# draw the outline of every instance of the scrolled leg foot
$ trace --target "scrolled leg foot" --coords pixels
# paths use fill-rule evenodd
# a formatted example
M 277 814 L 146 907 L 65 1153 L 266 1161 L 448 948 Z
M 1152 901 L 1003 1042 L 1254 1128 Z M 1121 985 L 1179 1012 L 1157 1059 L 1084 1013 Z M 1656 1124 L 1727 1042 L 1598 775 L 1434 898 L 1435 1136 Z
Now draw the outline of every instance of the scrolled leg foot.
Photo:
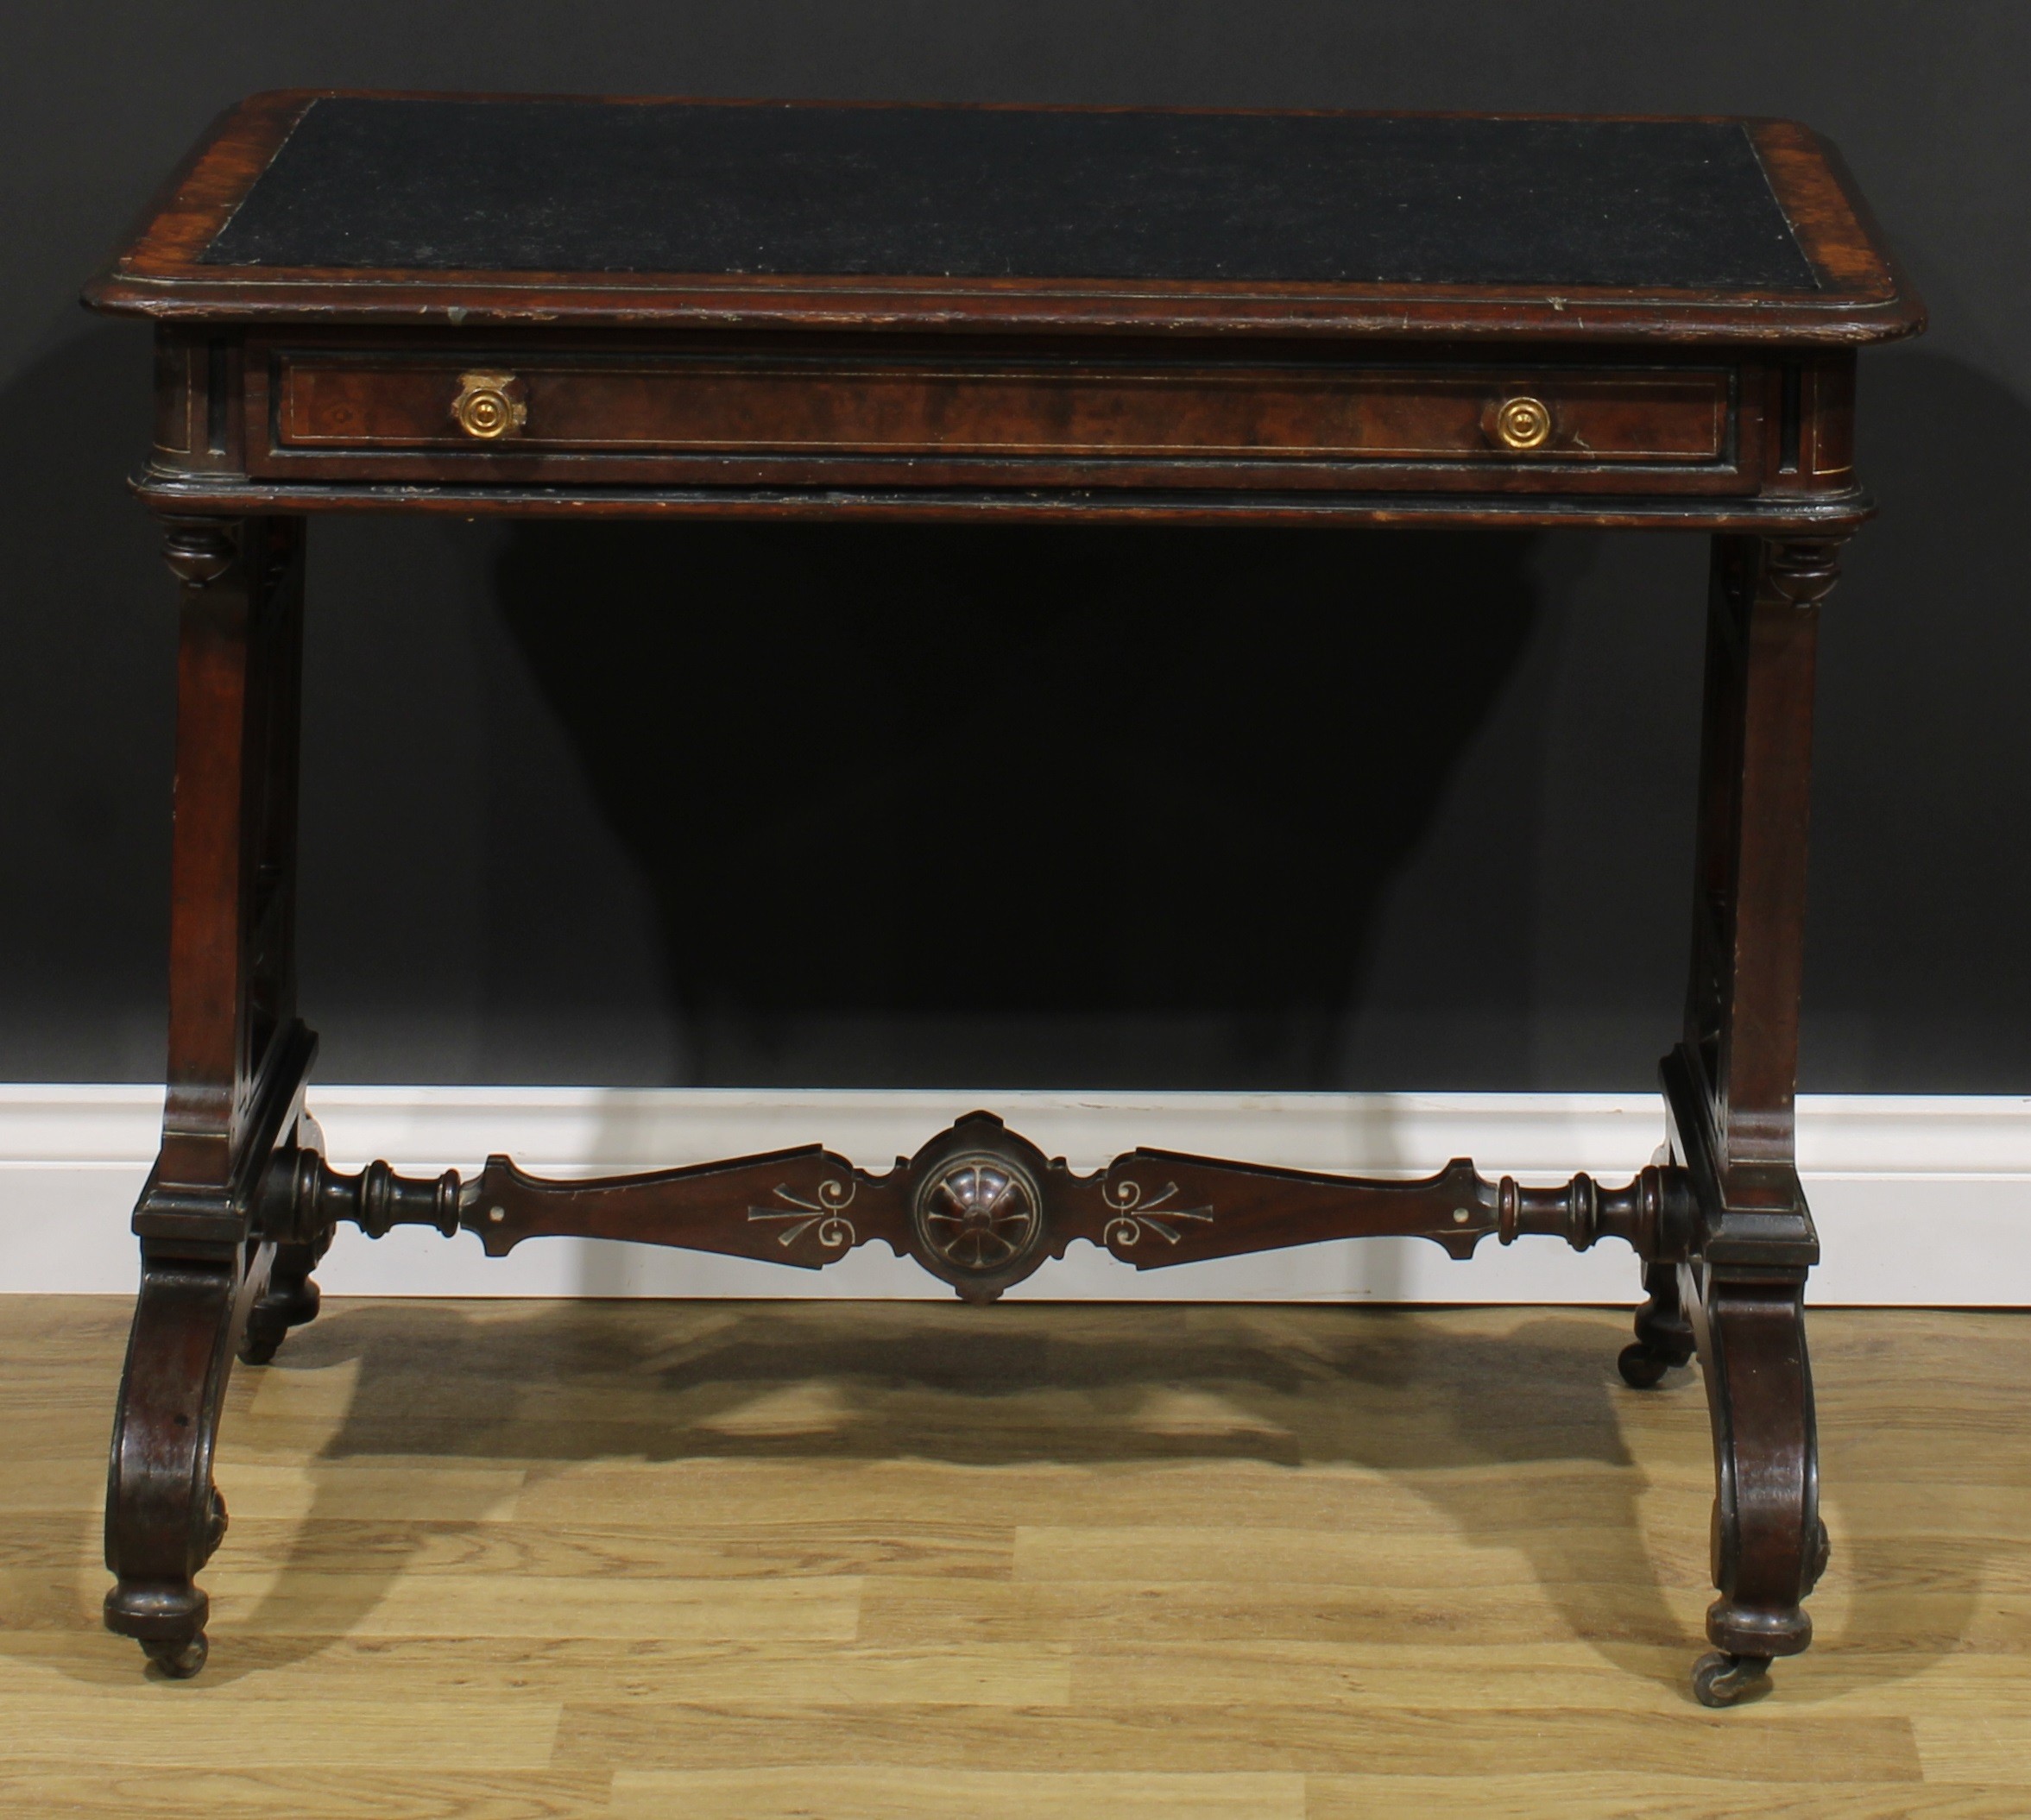
M 227 1533 L 227 1509 L 211 1477 L 219 1413 L 233 1357 L 237 1315 L 264 1287 L 259 1277 L 225 1265 L 146 1259 L 113 1434 L 106 1515 L 106 1562 L 117 1581 L 106 1596 L 103 1615 L 108 1629 L 137 1641 L 150 1660 L 176 1678 L 194 1675 L 204 1666 L 209 1599 L 193 1580 Z
M 1633 1389 L 1648 1389 L 1660 1383 L 1668 1370 L 1688 1364 L 1696 1351 L 1696 1336 L 1682 1305 L 1675 1266 L 1652 1263 L 1645 1268 L 1646 1300 L 1635 1314 L 1636 1339 L 1619 1354 L 1617 1366 L 1624 1382 Z
M 153 1582 L 123 1578 L 105 1595 L 104 1618 L 108 1629 L 136 1639 L 148 1659 L 176 1678 L 186 1678 L 198 1672 L 205 1659 L 205 1627 L 209 1613 L 208 1596 L 186 1579 Z M 218 1511 L 216 1527 L 223 1532 L 223 1511 Z
M 1802 1653 L 1810 1645 L 1813 1628 L 1802 1603 L 1827 1564 L 1827 1537 L 1819 1510 L 1815 1423 L 1802 1315 L 1802 1285 L 1782 1281 L 1715 1279 L 1688 1270 L 1688 1293 L 1696 1295 L 1701 1351 L 1713 1433 L 1717 1481 L 1712 1534 L 1713 1579 L 1719 1594 L 1706 1613 L 1706 1632 L 1718 1655 L 1702 1659 L 1696 1691 L 1706 1681 L 1731 1700 L 1776 1657 Z M 1755 1666 L 1736 1674 L 1730 1664 Z
M 1767 1689 L 1770 1657 L 1715 1651 L 1701 1656 L 1694 1666 L 1692 1682 L 1695 1697 L 1703 1706 L 1718 1709 L 1735 1705 L 1747 1696 Z
M 320 1291 L 310 1275 L 325 1245 L 285 1244 L 276 1245 L 267 1291 L 250 1308 L 237 1355 L 243 1363 L 259 1366 L 269 1363 L 291 1329 L 314 1320 L 321 1307 Z
M 1618 1356 L 1618 1370 L 1624 1380 L 1631 1389 L 1646 1389 L 1653 1388 L 1661 1382 L 1671 1362 L 1657 1355 L 1639 1342 L 1634 1342 L 1624 1347 Z

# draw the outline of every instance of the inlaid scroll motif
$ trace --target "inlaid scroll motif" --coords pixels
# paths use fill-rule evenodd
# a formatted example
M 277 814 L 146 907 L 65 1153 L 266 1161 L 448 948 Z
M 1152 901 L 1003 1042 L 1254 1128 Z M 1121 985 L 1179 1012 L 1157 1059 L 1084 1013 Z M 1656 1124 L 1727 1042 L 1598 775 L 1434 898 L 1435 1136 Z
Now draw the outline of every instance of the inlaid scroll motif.
M 815 1227 L 819 1243 L 830 1249 L 848 1250 L 858 1241 L 854 1223 L 843 1217 L 843 1210 L 852 1203 L 859 1184 L 829 1178 L 820 1181 L 816 1202 L 793 1193 L 786 1185 L 779 1185 L 773 1192 L 785 1208 L 750 1206 L 747 1216 L 750 1223 L 780 1222 L 783 1229 L 776 1235 L 779 1244 L 786 1250 Z
M 1105 1192 L 1110 1214 L 1103 1233 L 1104 1243 L 1126 1248 L 1135 1246 L 1145 1231 L 1153 1232 L 1174 1246 L 1183 1237 L 1176 1223 L 1187 1221 L 1212 1224 L 1215 1217 L 1210 1206 L 1192 1208 L 1171 1205 L 1180 1194 L 1175 1181 L 1145 1202 L 1141 1184 L 1126 1178 L 1107 1183 Z

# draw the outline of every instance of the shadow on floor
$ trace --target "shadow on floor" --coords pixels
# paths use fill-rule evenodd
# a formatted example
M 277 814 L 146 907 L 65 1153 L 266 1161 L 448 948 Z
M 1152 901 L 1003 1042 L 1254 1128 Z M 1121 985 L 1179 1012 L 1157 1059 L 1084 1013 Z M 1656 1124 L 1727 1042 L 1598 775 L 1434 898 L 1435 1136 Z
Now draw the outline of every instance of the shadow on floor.
M 580 1302 L 339 1304 L 293 1339 L 268 1373 L 348 1373 L 351 1385 L 309 1468 L 313 1497 L 281 1576 L 319 1576 L 318 1634 L 265 1635 L 255 1654 L 221 1649 L 199 1690 L 313 1658 L 376 1609 L 412 1565 L 400 1527 L 426 1515 L 390 1508 L 354 1532 L 334 1518 L 360 1515 L 350 1479 L 366 1461 L 509 1462 L 538 1480 L 597 1462 L 923 1460 L 968 1469 L 1054 1464 L 1136 1470 L 1233 1459 L 1283 1468 L 1359 1467 L 1397 1481 L 1474 1546 L 1510 1551 L 1547 1593 L 1572 1633 L 1620 1672 L 1684 1693 L 1686 1664 L 1700 1641 L 1671 1607 L 1638 1519 L 1650 1479 L 1624 1439 L 1630 1423 L 1685 1425 L 1673 1468 L 1705 1458 L 1705 1419 L 1696 1373 L 1679 1372 L 1640 1402 L 1613 1375 L 1626 1317 L 1614 1311 L 1548 1310 L 1480 1333 L 1430 1311 L 1284 1306 L 1174 1307 L 1160 1326 L 1141 1306 L 1031 1304 L 977 1311 L 930 1303 Z M 1817 1340 L 1826 1482 L 1841 1546 L 1816 1600 L 1818 1674 L 1786 1679 L 1787 1703 L 1821 1702 L 1911 1676 L 1969 1647 L 2009 1527 L 1975 1504 L 2006 1505 L 2031 1478 L 2031 1426 L 2009 1419 L 2014 1387 L 2031 1378 L 2003 1356 L 2031 1352 L 2031 1319 L 1959 1314 L 1951 1337 L 1900 1327 L 1942 1317 L 1871 1311 L 1819 1316 Z M 129 1685 L 139 1671 L 131 1655 L 80 1620 L 78 1574 L 46 1570 L 97 1555 L 96 1461 L 69 1449 L 37 1469 L 37 1490 L 9 1515 L 3 1648 L 84 1683 Z M 38 1338 L 12 1401 L 35 1405 L 39 1372 L 117 1358 L 119 1333 L 110 1319 Z M 231 1497 L 235 1447 L 265 1374 L 242 1370 L 230 1389 L 221 1478 Z M 1915 1370 L 1951 1405 L 1883 1404 L 1884 1389 Z M 1696 1559 L 1668 1566 L 1675 1597 L 1705 1581 Z M 1954 1413 L 1984 1396 L 2003 1398 L 1999 1415 L 1971 1421 Z M 435 1500 L 426 1519 L 438 1533 L 461 1521 Z M 1703 1472 L 1671 1497 L 1706 1498 Z
M 1638 1518 L 1649 1479 L 1624 1442 L 1624 1423 L 1637 1408 L 1613 1371 L 1627 1317 L 1606 1311 L 1550 1311 L 1498 1333 L 1450 1332 L 1417 1311 L 1311 1307 L 1182 1308 L 1159 1326 L 1145 1308 L 1045 1305 L 978 1311 L 925 1303 L 577 1303 L 470 1307 L 418 1303 L 343 1306 L 293 1339 L 273 1370 L 325 1370 L 357 1361 L 358 1378 L 321 1464 L 422 1455 L 526 1464 L 534 1475 L 602 1459 L 924 1460 L 975 1468 L 1044 1464 L 1131 1466 L 1237 1458 L 1285 1467 L 1356 1466 L 1399 1480 L 1475 1546 L 1513 1550 L 1573 1631 L 1623 1672 L 1682 1690 L 1687 1662 L 1704 1645 L 1668 1604 Z M 1845 1622 L 1820 1646 L 1844 1651 L 1840 1686 L 1908 1676 L 1916 1665 L 1962 1648 L 1984 1577 L 1978 1552 L 1915 1565 L 1866 1511 L 1875 1484 L 1861 1462 L 1840 1487 L 1843 1510 L 1866 1537 L 1828 1586 L 1849 1580 Z M 319 1611 L 334 1634 L 371 1612 L 405 1570 L 404 1556 L 363 1552 L 337 1575 L 346 1608 Z M 1652 1414 L 1685 1423 L 1701 1460 L 1706 1417 L 1695 1372 L 1673 1373 Z M 1947 1436 L 1931 1459 L 1942 1477 L 1984 1476 Z M 323 1638 L 275 1638 L 262 1666 L 316 1654 Z M 345 1474 L 333 1469 L 319 1485 L 306 1536 Z M 317 1571 L 334 1573 L 329 1538 L 318 1541 Z M 1148 1420 L 1156 1400 L 1189 1419 Z M 302 1543 L 284 1572 L 309 1570 Z M 1895 1657 L 1866 1652 L 1894 1637 Z M 230 1659 L 207 1678 L 233 1678 Z

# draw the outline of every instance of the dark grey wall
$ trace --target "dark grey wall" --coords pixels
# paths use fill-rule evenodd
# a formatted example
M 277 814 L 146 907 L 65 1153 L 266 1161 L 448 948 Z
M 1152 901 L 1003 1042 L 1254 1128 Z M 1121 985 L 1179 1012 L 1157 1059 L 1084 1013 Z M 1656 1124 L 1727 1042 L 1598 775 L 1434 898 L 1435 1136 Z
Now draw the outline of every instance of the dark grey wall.
M 1642 1086 L 1675 1024 L 1683 941 L 1704 553 L 1694 540 L 1121 532 L 518 528 L 367 521 L 316 525 L 306 746 L 305 992 L 332 1079 L 1200 1086 Z M 291 85 L 1796 115 L 1839 142 L 1933 308 L 1932 336 L 1866 361 L 1862 465 L 1884 513 L 1857 544 L 1826 627 L 1805 1078 L 1816 1090 L 2031 1091 L 2031 9 L 2019 1 L 1504 0 L 1138 4 L 1132 0 L 804 1 L 155 5 L 75 0 L 0 22 L 0 1076 L 148 1080 L 160 1074 L 172 640 L 170 584 L 122 481 L 144 442 L 146 331 L 84 318 L 73 293 L 205 121 L 246 91 Z

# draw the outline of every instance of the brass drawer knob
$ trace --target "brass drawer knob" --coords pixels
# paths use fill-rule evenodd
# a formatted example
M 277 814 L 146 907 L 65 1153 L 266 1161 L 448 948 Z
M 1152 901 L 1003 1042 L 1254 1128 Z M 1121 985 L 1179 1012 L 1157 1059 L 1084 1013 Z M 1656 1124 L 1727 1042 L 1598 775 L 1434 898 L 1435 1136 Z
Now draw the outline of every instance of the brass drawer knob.
M 1508 449 L 1520 452 L 1537 449 L 1548 440 L 1553 427 L 1550 408 L 1538 398 L 1525 395 L 1508 398 L 1498 404 L 1494 413 L 1494 427 L 1498 438 Z
M 513 374 L 475 371 L 461 375 L 459 392 L 451 406 L 451 417 L 468 435 L 479 439 L 499 439 L 518 431 L 526 424 L 527 413 L 521 382 Z

